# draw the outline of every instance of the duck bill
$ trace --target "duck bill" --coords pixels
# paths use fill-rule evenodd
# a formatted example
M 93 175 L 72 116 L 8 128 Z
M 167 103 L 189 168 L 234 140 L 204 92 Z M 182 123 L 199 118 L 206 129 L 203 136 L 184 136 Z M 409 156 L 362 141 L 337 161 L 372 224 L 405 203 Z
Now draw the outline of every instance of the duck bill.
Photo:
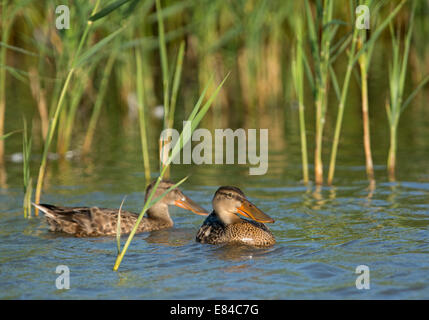
M 249 201 L 248 200 L 244 200 L 241 206 L 237 208 L 237 213 L 247 218 L 249 218 L 255 221 L 263 223 L 275 223 L 274 219 L 273 219 L 258 208 Z
M 179 200 L 176 200 L 174 204 L 179 207 L 184 209 L 189 210 L 199 215 L 208 215 L 208 213 L 205 209 L 201 207 L 189 198 L 185 196 L 183 196 L 183 198 Z

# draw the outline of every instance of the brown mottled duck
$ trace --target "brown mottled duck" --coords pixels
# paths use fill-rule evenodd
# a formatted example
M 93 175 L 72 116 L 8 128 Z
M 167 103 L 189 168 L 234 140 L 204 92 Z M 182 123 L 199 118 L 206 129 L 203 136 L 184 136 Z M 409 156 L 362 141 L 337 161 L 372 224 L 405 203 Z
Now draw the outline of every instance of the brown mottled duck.
M 217 190 L 212 201 L 213 211 L 206 219 L 197 234 L 196 241 L 202 243 L 217 244 L 234 243 L 258 246 L 270 246 L 275 243 L 275 239 L 270 230 L 266 227 L 264 223 L 272 223 L 275 221 L 259 209 L 247 199 L 243 192 L 239 188 L 228 186 L 223 186 Z M 237 215 L 239 215 L 252 220 L 243 219 Z
M 62 207 L 46 204 L 32 204 L 44 213 L 51 231 L 62 232 L 79 237 L 111 236 L 116 234 L 119 209 L 110 209 L 94 207 Z M 158 230 L 171 227 L 173 226 L 173 222 L 169 214 L 168 205 L 174 205 L 189 210 L 200 215 L 207 215 L 206 210 L 198 205 L 185 195 L 177 188 L 170 191 L 166 196 L 152 207 L 148 209 L 137 230 L 137 233 Z M 138 218 L 138 214 L 131 212 L 121 210 L 121 234 L 126 234 L 131 232 Z M 169 188 L 175 184 L 170 181 L 163 180 L 159 184 L 157 189 L 152 199 L 155 199 L 161 195 Z M 146 191 L 145 202 L 155 184 L 155 180 L 147 187 Z

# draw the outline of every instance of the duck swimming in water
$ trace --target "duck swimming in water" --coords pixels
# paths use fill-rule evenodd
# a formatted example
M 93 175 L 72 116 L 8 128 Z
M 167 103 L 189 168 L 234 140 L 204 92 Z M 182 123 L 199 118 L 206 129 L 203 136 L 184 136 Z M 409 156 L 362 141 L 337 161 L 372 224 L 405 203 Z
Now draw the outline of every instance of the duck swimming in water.
M 212 201 L 213 211 L 206 219 L 197 234 L 196 241 L 202 243 L 216 244 L 231 243 L 237 243 L 258 246 L 270 246 L 275 243 L 275 239 L 270 230 L 263 223 L 272 223 L 275 221 L 259 209 L 248 200 L 239 188 L 228 186 L 223 186 L 217 190 Z M 252 220 L 241 219 L 238 215 L 241 215 Z
M 44 213 L 51 231 L 63 232 L 78 237 L 85 237 L 108 236 L 116 235 L 118 216 L 119 209 L 109 209 L 94 207 L 62 207 L 46 204 L 32 204 Z M 168 205 L 175 205 L 193 212 L 200 215 L 208 215 L 205 209 L 199 206 L 184 194 L 177 188 L 171 190 L 168 194 L 153 206 L 148 209 L 137 230 L 138 233 L 157 230 L 172 227 L 173 223 L 168 210 Z M 121 210 L 121 234 L 125 234 L 130 233 L 134 226 L 139 215 L 135 213 Z M 152 199 L 155 199 L 160 196 L 169 188 L 175 184 L 170 181 L 163 180 L 159 184 Z M 146 191 L 145 202 L 156 182 L 154 181 L 147 187 Z

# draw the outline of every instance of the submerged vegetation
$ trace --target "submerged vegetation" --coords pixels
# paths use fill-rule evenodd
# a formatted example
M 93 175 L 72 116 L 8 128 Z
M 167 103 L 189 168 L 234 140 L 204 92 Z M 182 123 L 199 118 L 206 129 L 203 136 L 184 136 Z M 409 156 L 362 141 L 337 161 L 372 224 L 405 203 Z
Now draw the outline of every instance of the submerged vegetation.
M 377 128 L 390 147 L 385 159 L 390 180 L 395 180 L 398 127 L 400 115 L 411 103 L 428 81 L 429 61 L 427 16 L 429 7 L 426 1 L 359 1 L 337 2 L 332 0 L 296 1 L 243 0 L 235 1 L 211 0 L 135 0 L 87 1 L 70 4 L 70 29 L 57 29 L 55 25 L 60 16 L 54 10 L 60 3 L 54 0 L 1 0 L 0 81 L 0 183 L 5 180 L 4 145 L 6 132 L 23 129 L 12 126 L 8 118 L 20 116 L 10 90 L 27 93 L 28 98 L 19 107 L 26 118 L 23 134 L 24 184 L 25 195 L 24 210 L 27 216 L 32 190 L 32 177 L 29 169 L 30 153 L 41 154 L 33 202 L 40 201 L 48 167 L 48 154 L 53 152 L 63 159 L 71 152 L 86 160 L 102 140 L 106 130 L 126 130 L 131 125 L 138 127 L 145 186 L 149 183 L 159 164 L 159 178 L 169 175 L 169 168 L 162 165 L 172 155 L 151 158 L 151 152 L 163 150 L 163 145 L 158 146 L 158 137 L 162 129 L 177 127 L 182 120 L 193 119 L 192 130 L 202 121 L 208 126 L 216 128 L 248 126 L 266 128 L 279 112 L 293 113 L 290 107 L 296 99 L 298 108 L 297 137 L 301 144 L 303 183 L 310 183 L 312 174 L 317 185 L 334 183 L 336 165 L 342 161 L 340 149 L 343 127 L 358 123 L 364 137 L 362 150 L 368 181 L 374 185 L 375 178 L 371 139 L 370 123 L 382 101 L 386 101 L 387 119 L 382 119 L 390 134 Z M 375 70 L 373 62 L 381 59 L 388 61 L 389 71 L 384 80 L 380 99 L 371 100 Z M 370 14 L 369 29 L 357 29 L 355 23 L 359 14 L 355 9 L 360 5 L 368 5 Z M 284 148 L 283 135 L 272 131 L 270 142 Z M 330 156 L 327 180 L 324 176 L 323 158 Z M 121 125 L 112 128 L 107 125 L 112 117 L 121 119 Z M 352 95 L 359 97 L 359 117 L 355 113 Z M 132 238 L 131 234 L 117 261 L 118 266 Z M 229 79 L 219 92 L 227 73 Z

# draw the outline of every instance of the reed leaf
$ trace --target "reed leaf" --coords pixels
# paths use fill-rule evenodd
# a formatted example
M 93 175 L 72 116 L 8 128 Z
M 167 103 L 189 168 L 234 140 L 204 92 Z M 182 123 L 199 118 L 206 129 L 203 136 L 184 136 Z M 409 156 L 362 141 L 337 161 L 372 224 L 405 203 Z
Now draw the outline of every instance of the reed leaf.
M 117 0 L 107 6 L 99 11 L 95 14 L 90 17 L 89 18 L 88 20 L 93 22 L 98 20 L 106 16 L 126 3 L 132 1 L 130 0 Z
M 79 57 L 74 65 L 74 69 L 80 67 L 92 57 L 102 49 L 120 33 L 127 27 L 125 26 L 124 26 L 119 29 L 104 38 L 91 47 Z
M 8 71 L 10 75 L 11 75 L 16 79 L 22 82 L 27 85 L 28 83 L 28 76 L 29 76 L 28 72 L 25 71 L 20 69 L 9 66 L 3 65 L 0 64 L 0 68 L 1 68 Z
M 333 68 L 331 64 L 329 67 L 329 71 L 335 94 L 337 98 L 337 99 L 339 103 L 341 99 L 341 95 L 340 88 L 338 82 L 337 77 Z
M 408 29 L 405 38 L 404 51 L 401 56 L 399 35 L 396 37 L 391 23 L 390 26 L 392 41 L 393 56 L 391 65 L 389 67 L 389 79 L 390 99 L 386 105 L 386 109 L 389 122 L 390 136 L 390 141 L 387 164 L 389 178 L 390 182 L 395 180 L 396 161 L 398 124 L 400 119 L 401 114 L 417 93 L 426 83 L 429 79 L 427 75 L 413 91 L 405 102 L 403 102 L 404 87 L 406 78 L 409 55 L 415 15 L 416 2 L 412 2 L 411 13 L 408 25 Z
M 118 212 L 117 225 L 116 234 L 117 250 L 118 254 L 120 253 L 121 249 L 121 244 L 120 239 L 121 241 L 121 212 L 126 196 L 124 196 L 124 197 L 119 208 Z
M 189 8 L 195 5 L 195 1 L 193 0 L 181 0 L 183 1 L 174 2 L 169 6 L 161 9 L 159 12 L 160 15 L 158 16 L 158 12 L 153 13 L 149 15 L 148 15 L 147 19 L 149 23 L 153 23 L 158 21 L 159 17 L 163 19 L 176 15 L 183 12 L 184 10 Z
M 14 134 L 23 131 L 21 130 L 14 130 L 16 131 L 12 131 L 1 136 L 0 135 L 0 140 L 3 140 L 9 137 Z
M 429 82 L 429 74 L 424 78 L 423 78 L 412 92 L 401 106 L 401 113 L 407 108 L 410 103 L 421 89 Z
M 35 57 L 39 57 L 39 54 L 36 53 L 28 50 L 26 50 L 22 48 L 11 45 L 8 44 L 2 41 L 0 41 L 0 47 L 4 47 L 7 49 L 27 55 Z

